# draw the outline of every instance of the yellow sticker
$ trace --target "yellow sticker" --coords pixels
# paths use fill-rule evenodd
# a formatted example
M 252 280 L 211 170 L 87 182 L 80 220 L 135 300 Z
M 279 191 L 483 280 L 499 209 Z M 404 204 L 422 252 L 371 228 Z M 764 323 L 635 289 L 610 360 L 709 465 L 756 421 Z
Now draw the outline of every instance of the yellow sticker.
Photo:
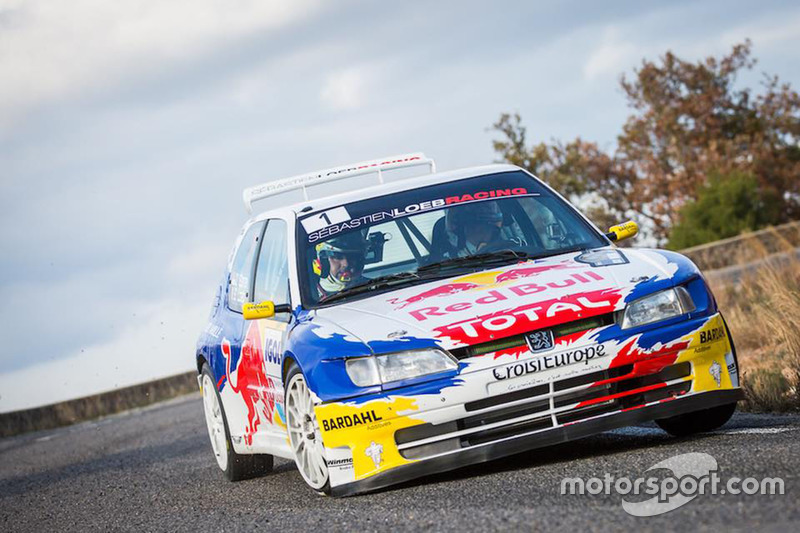
M 323 404 L 315 407 L 316 417 L 319 422 L 324 444 L 328 448 L 349 447 L 352 451 L 355 479 L 361 479 L 392 468 L 411 462 L 400 455 L 395 442 L 395 432 L 401 429 L 425 423 L 409 416 L 398 416 L 398 414 L 417 410 L 416 399 L 401 397 L 391 397 L 357 405 L 342 403 Z
M 689 341 L 689 346 L 679 354 L 676 363 L 691 361 L 693 369 L 693 391 L 696 392 L 734 388 L 726 362 L 726 356 L 732 349 L 720 315 L 714 315 L 702 327 L 683 338 Z

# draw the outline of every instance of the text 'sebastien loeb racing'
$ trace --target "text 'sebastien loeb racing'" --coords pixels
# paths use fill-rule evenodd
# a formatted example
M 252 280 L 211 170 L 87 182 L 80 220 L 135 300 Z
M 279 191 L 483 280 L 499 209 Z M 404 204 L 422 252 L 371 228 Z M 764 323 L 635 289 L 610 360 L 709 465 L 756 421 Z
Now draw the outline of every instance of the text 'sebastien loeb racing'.
M 244 191 L 246 208 L 259 199 L 293 196 L 303 201 L 253 217 L 244 226 L 232 252 L 207 325 L 198 342 L 196 359 L 211 444 L 218 464 L 231 481 L 256 476 L 271 470 L 273 456 L 294 459 L 305 482 L 317 492 L 343 496 L 652 419 L 674 436 L 715 429 L 729 420 L 741 395 L 734 345 L 712 294 L 697 267 L 685 257 L 665 250 L 619 248 L 613 243 L 636 234 L 637 224 L 628 221 L 603 233 L 556 192 L 518 166 L 494 165 L 437 174 L 433 161 L 420 154 L 408 154 L 274 181 Z M 334 196 L 314 194 L 323 189 Z

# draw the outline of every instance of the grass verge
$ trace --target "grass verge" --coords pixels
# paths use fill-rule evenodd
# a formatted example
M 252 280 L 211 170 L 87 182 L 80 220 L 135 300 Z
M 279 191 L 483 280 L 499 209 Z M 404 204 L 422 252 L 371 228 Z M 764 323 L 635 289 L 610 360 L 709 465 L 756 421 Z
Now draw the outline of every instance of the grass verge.
M 745 255 L 750 261 L 751 267 L 746 269 L 737 283 L 722 285 L 711 282 L 720 307 L 727 321 L 736 345 L 741 371 L 742 384 L 747 397 L 743 407 L 748 410 L 765 412 L 792 411 L 800 410 L 800 394 L 797 389 L 800 384 L 800 263 L 792 242 L 786 241 L 783 246 L 787 253 L 779 261 L 766 259 L 772 251 L 760 245 L 759 240 L 751 240 Z M 754 267 L 752 261 L 754 256 L 758 258 Z

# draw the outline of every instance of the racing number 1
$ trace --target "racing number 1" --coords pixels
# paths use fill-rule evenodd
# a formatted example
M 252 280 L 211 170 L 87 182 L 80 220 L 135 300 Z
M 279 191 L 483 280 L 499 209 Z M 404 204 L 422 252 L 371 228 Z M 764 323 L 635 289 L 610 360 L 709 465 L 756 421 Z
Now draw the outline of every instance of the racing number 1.
M 344 206 L 340 206 L 318 214 L 311 215 L 301 220 L 302 225 L 309 234 L 329 226 L 350 220 L 350 215 Z

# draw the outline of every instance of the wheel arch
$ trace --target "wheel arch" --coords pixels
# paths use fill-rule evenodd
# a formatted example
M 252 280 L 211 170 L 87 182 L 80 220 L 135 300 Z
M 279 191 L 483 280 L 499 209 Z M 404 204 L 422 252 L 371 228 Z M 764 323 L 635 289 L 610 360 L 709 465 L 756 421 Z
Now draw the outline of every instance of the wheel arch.
M 285 384 L 288 371 L 291 365 L 293 364 L 297 365 L 302 372 L 302 367 L 293 353 L 287 350 L 284 354 L 283 360 L 281 364 L 281 381 Z
M 210 363 L 202 352 L 198 351 L 196 354 L 196 363 L 197 371 L 198 375 L 202 373 L 202 369 L 204 364 L 208 364 L 210 369 L 212 368 Z

